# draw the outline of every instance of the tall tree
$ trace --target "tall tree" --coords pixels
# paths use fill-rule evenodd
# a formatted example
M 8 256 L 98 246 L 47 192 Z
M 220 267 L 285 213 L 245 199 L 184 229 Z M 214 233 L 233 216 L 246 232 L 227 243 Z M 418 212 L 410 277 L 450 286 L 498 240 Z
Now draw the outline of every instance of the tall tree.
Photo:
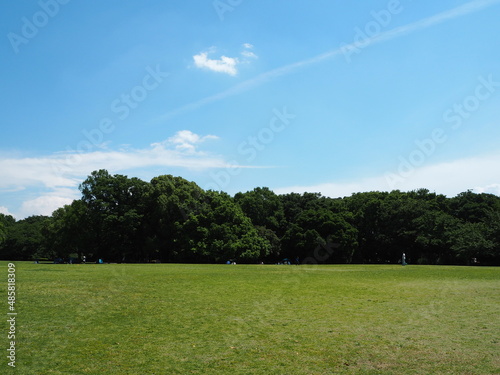
M 277 233 L 283 224 L 284 216 L 284 210 L 283 205 L 279 197 L 267 187 L 262 188 L 258 187 L 251 191 L 244 193 L 237 193 L 235 196 L 235 201 L 239 204 L 243 211 L 252 221 L 253 225 L 265 227 Z
M 0 257 L 1 259 L 18 260 L 27 260 L 47 257 L 51 257 L 53 255 L 50 250 L 45 247 L 45 241 L 43 231 L 48 219 L 46 216 L 33 216 L 20 220 L 9 226 L 6 238 L 2 247 Z
M 492 194 L 487 194 L 483 193 L 479 194 L 474 193 L 469 190 L 459 194 L 455 197 L 451 198 L 449 206 L 452 214 L 456 217 L 465 222 L 473 222 L 471 223 L 483 222 L 488 219 L 489 215 L 493 212 L 500 212 L 500 198 Z
M 51 217 L 48 221 L 44 232 L 47 246 L 54 252 L 56 256 L 64 259 L 70 256 L 75 253 L 80 260 L 84 255 L 92 258 L 94 254 L 93 245 L 91 242 L 92 234 L 92 229 L 89 225 L 89 211 L 83 200 L 75 200 L 70 205 L 66 205 L 54 211 Z
M 456 252 L 457 258 L 461 263 L 471 264 L 474 258 L 476 259 L 487 258 L 494 256 L 495 244 L 488 237 L 488 229 L 484 223 L 480 223 L 464 222 L 452 233 L 453 237 L 453 242 L 451 247 L 454 252 Z
M 183 250 L 188 255 L 188 259 L 206 262 L 220 262 L 235 259 L 245 262 L 255 262 L 268 256 L 271 250 L 270 243 L 257 232 L 251 221 L 228 194 L 220 192 L 209 191 L 205 193 L 204 203 L 198 211 L 193 211 L 183 226 Z
M 171 175 L 162 175 L 151 180 L 150 187 L 148 191 L 146 202 L 147 208 L 146 222 L 147 226 L 146 235 L 148 240 L 149 256 L 169 262 L 177 262 L 184 261 L 183 247 L 179 241 L 182 236 L 183 228 L 186 221 L 203 210 L 206 204 L 205 199 L 205 193 L 199 186 L 180 177 L 175 177 Z
M 0 255 L 3 251 L 2 247 L 8 236 L 8 232 L 10 227 L 14 225 L 16 221 L 15 220 L 11 215 L 7 215 L 0 213 Z
M 143 247 L 141 235 L 142 220 L 144 216 L 144 198 L 147 188 L 147 183 L 139 179 L 116 174 L 112 177 L 106 170 L 93 171 L 92 174 L 79 186 L 82 193 L 82 201 L 86 204 L 89 211 L 89 221 L 92 229 L 94 246 L 96 250 L 96 257 L 114 261 L 138 260 L 142 256 L 136 252 Z

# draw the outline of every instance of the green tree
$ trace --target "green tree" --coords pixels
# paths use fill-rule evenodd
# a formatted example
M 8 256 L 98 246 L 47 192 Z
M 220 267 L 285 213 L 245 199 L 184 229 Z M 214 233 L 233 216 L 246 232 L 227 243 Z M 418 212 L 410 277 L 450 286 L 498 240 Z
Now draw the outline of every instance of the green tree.
M 487 226 L 483 223 L 476 223 L 466 222 L 459 225 L 457 229 L 452 234 L 453 242 L 451 248 L 456 254 L 458 259 L 461 263 L 469 265 L 474 258 L 481 260 L 481 259 L 490 257 L 494 255 L 495 243 L 489 239 Z
M 0 221 L 0 247 L 5 240 L 7 236 L 6 228 L 4 223 Z
M 474 193 L 469 190 L 466 192 L 460 193 L 455 197 L 450 199 L 450 205 L 451 214 L 464 222 L 470 222 L 472 223 L 483 222 L 488 219 L 489 215 L 494 212 L 500 212 L 500 198 L 492 194 L 483 193 L 479 194 Z
M 0 213 L 0 244 L 6 239 L 8 231 L 11 226 L 15 224 L 16 221 L 13 216 Z
M 318 261 L 330 263 L 350 263 L 357 246 L 357 231 L 346 219 L 351 215 L 346 212 L 333 212 L 325 208 L 316 210 L 310 209 L 303 212 L 297 219 L 297 223 L 303 232 L 302 241 L 298 243 L 301 248 L 301 253 L 303 257 L 316 257 Z M 323 253 L 327 252 L 329 256 L 325 254 L 317 255 L 321 249 Z
M 282 246 L 280 238 L 277 236 L 276 232 L 272 230 L 262 226 L 255 226 L 256 229 L 259 236 L 264 239 L 268 242 L 270 246 L 268 254 L 262 254 L 259 258 L 263 261 L 275 261 L 282 257 Z
M 153 178 L 151 181 L 146 200 L 147 208 L 146 222 L 147 226 L 146 232 L 148 251 L 150 257 L 159 259 L 169 262 L 179 262 L 184 261 L 185 244 L 181 243 L 181 239 L 183 236 L 184 226 L 186 221 L 206 209 L 205 193 L 199 186 L 180 177 L 175 177 L 171 175 L 163 175 Z
M 493 247 L 489 255 L 484 256 L 484 254 L 481 254 L 481 261 L 484 263 L 497 266 L 500 265 L 500 211 L 495 211 L 490 213 L 485 223 L 488 229 L 488 238 L 493 243 Z
M 253 225 L 264 227 L 274 231 L 275 233 L 279 231 L 284 219 L 284 212 L 283 205 L 279 197 L 267 187 L 262 188 L 258 187 L 251 191 L 244 193 L 237 193 L 234 198 L 237 204 L 239 204 L 243 211 L 252 221 Z
M 368 192 L 364 193 L 357 193 L 345 199 L 346 205 L 348 210 L 352 216 L 352 224 L 358 231 L 357 243 L 359 247 L 353 257 L 353 261 L 360 263 L 371 262 L 380 257 L 379 254 L 383 254 L 385 246 L 381 241 L 383 228 L 385 224 L 381 222 L 381 215 L 383 202 L 390 193 L 380 192 Z
M 379 252 L 375 256 L 374 262 L 381 263 L 389 262 L 394 263 L 398 262 L 403 252 L 405 252 L 409 261 L 414 262 L 420 257 L 416 239 L 418 235 L 418 229 L 415 221 L 423 215 L 427 211 L 428 207 L 424 200 L 415 198 L 410 194 L 401 192 L 396 190 L 391 192 L 383 201 L 380 207 L 379 218 L 379 232 L 378 237 L 379 245 L 377 249 Z
M 358 245 L 357 230 L 353 225 L 353 216 L 348 210 L 346 203 L 341 199 L 335 199 L 324 197 L 317 193 L 305 193 L 301 195 L 294 193 L 279 196 L 283 204 L 285 219 L 285 226 L 282 237 L 283 256 L 293 259 L 297 256 L 302 259 L 312 259 L 316 262 L 327 262 L 332 263 L 351 262 Z
M 328 200 L 328 198 L 323 198 L 320 193 L 307 193 L 307 192 L 301 195 L 297 193 L 291 193 L 279 196 L 282 203 L 285 217 L 285 224 L 287 227 L 289 223 L 293 223 L 297 222 L 298 218 L 302 213 L 303 211 L 311 209 L 314 210 L 323 207 Z
M 215 262 L 221 262 L 234 259 L 244 262 L 253 262 L 269 257 L 271 246 L 267 239 L 260 236 L 251 221 L 228 194 L 220 192 L 209 191 L 204 194 L 203 204 L 197 210 L 191 212 L 188 219 L 182 227 L 182 245 L 189 261 Z
M 6 238 L 1 249 L 0 258 L 10 260 L 28 260 L 46 257 L 50 255 L 45 246 L 45 239 L 43 235 L 43 231 L 48 219 L 46 216 L 32 216 L 16 222 L 10 226 L 9 226 Z
M 54 211 L 51 217 L 47 222 L 44 233 L 46 241 L 46 247 L 52 251 L 56 257 L 66 258 L 75 253 L 80 260 L 84 255 L 92 259 L 94 250 L 91 242 L 92 236 L 92 229 L 89 225 L 89 211 L 85 203 L 81 200 L 75 200 L 70 205 L 66 205 Z
M 415 253 L 416 261 L 422 264 L 445 264 L 453 263 L 455 254 L 451 251 L 450 244 L 453 238 L 453 234 L 460 223 L 459 220 L 442 211 L 429 209 L 413 221 L 416 229 L 416 235 L 415 242 L 417 246 Z
M 95 257 L 113 261 L 137 260 L 143 257 L 139 252 L 143 247 L 142 225 L 145 207 L 145 195 L 148 187 L 147 183 L 139 179 L 116 174 L 112 177 L 105 169 L 93 172 L 80 186 L 83 201 L 87 207 L 90 227 L 93 237 L 93 246 L 96 250 Z

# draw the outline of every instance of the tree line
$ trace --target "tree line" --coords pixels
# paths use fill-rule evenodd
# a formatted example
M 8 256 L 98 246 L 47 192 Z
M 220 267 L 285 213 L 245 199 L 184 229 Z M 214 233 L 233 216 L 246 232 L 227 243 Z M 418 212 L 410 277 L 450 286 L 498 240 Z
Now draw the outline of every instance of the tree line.
M 286 259 L 308 263 L 397 263 L 405 251 L 408 262 L 416 264 L 500 264 L 500 196 L 467 191 L 450 198 L 427 190 L 356 193 L 344 198 L 329 198 L 317 193 L 293 193 L 278 195 L 264 186 L 232 197 L 224 192 L 202 190 L 196 183 L 170 175 L 157 176 L 149 182 L 117 174 L 111 175 L 105 170 L 93 171 L 80 186 L 81 198 L 53 212 L 51 216 L 33 216 L 17 221 L 11 216 L 0 214 L 0 258 L 9 260 L 66 259 L 72 258 L 93 261 L 101 259 L 107 262 L 151 262 L 220 263 L 232 260 L 244 263 L 276 263 Z

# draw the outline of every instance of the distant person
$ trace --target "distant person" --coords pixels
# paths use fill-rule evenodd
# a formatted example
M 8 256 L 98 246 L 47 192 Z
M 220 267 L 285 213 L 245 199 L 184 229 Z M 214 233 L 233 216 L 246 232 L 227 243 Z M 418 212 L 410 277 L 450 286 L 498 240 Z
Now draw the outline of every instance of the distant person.
M 85 264 L 86 262 L 86 258 L 85 254 L 82 258 L 83 263 Z
M 300 260 L 298 256 L 297 256 L 295 260 L 297 266 L 298 265 L 300 264 Z
M 404 252 L 402 255 L 402 264 L 404 267 L 407 263 L 406 262 L 406 256 Z

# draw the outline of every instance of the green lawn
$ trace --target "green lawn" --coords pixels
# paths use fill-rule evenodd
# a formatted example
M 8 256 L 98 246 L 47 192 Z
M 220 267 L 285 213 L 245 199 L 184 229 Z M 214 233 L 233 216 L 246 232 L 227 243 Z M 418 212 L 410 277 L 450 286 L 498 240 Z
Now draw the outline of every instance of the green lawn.
M 500 268 L 472 267 L 369 265 L 302 266 L 216 265 L 177 265 L 163 264 L 141 265 L 68 265 L 34 264 L 17 262 L 17 369 L 8 368 L 5 354 L 0 364 L 0 373 L 39 375 L 46 374 L 163 374 L 500 374 Z M 2 314 L 7 317 L 7 262 L 0 262 L 1 275 Z M 8 349 L 8 324 L 0 339 L 2 350 Z

